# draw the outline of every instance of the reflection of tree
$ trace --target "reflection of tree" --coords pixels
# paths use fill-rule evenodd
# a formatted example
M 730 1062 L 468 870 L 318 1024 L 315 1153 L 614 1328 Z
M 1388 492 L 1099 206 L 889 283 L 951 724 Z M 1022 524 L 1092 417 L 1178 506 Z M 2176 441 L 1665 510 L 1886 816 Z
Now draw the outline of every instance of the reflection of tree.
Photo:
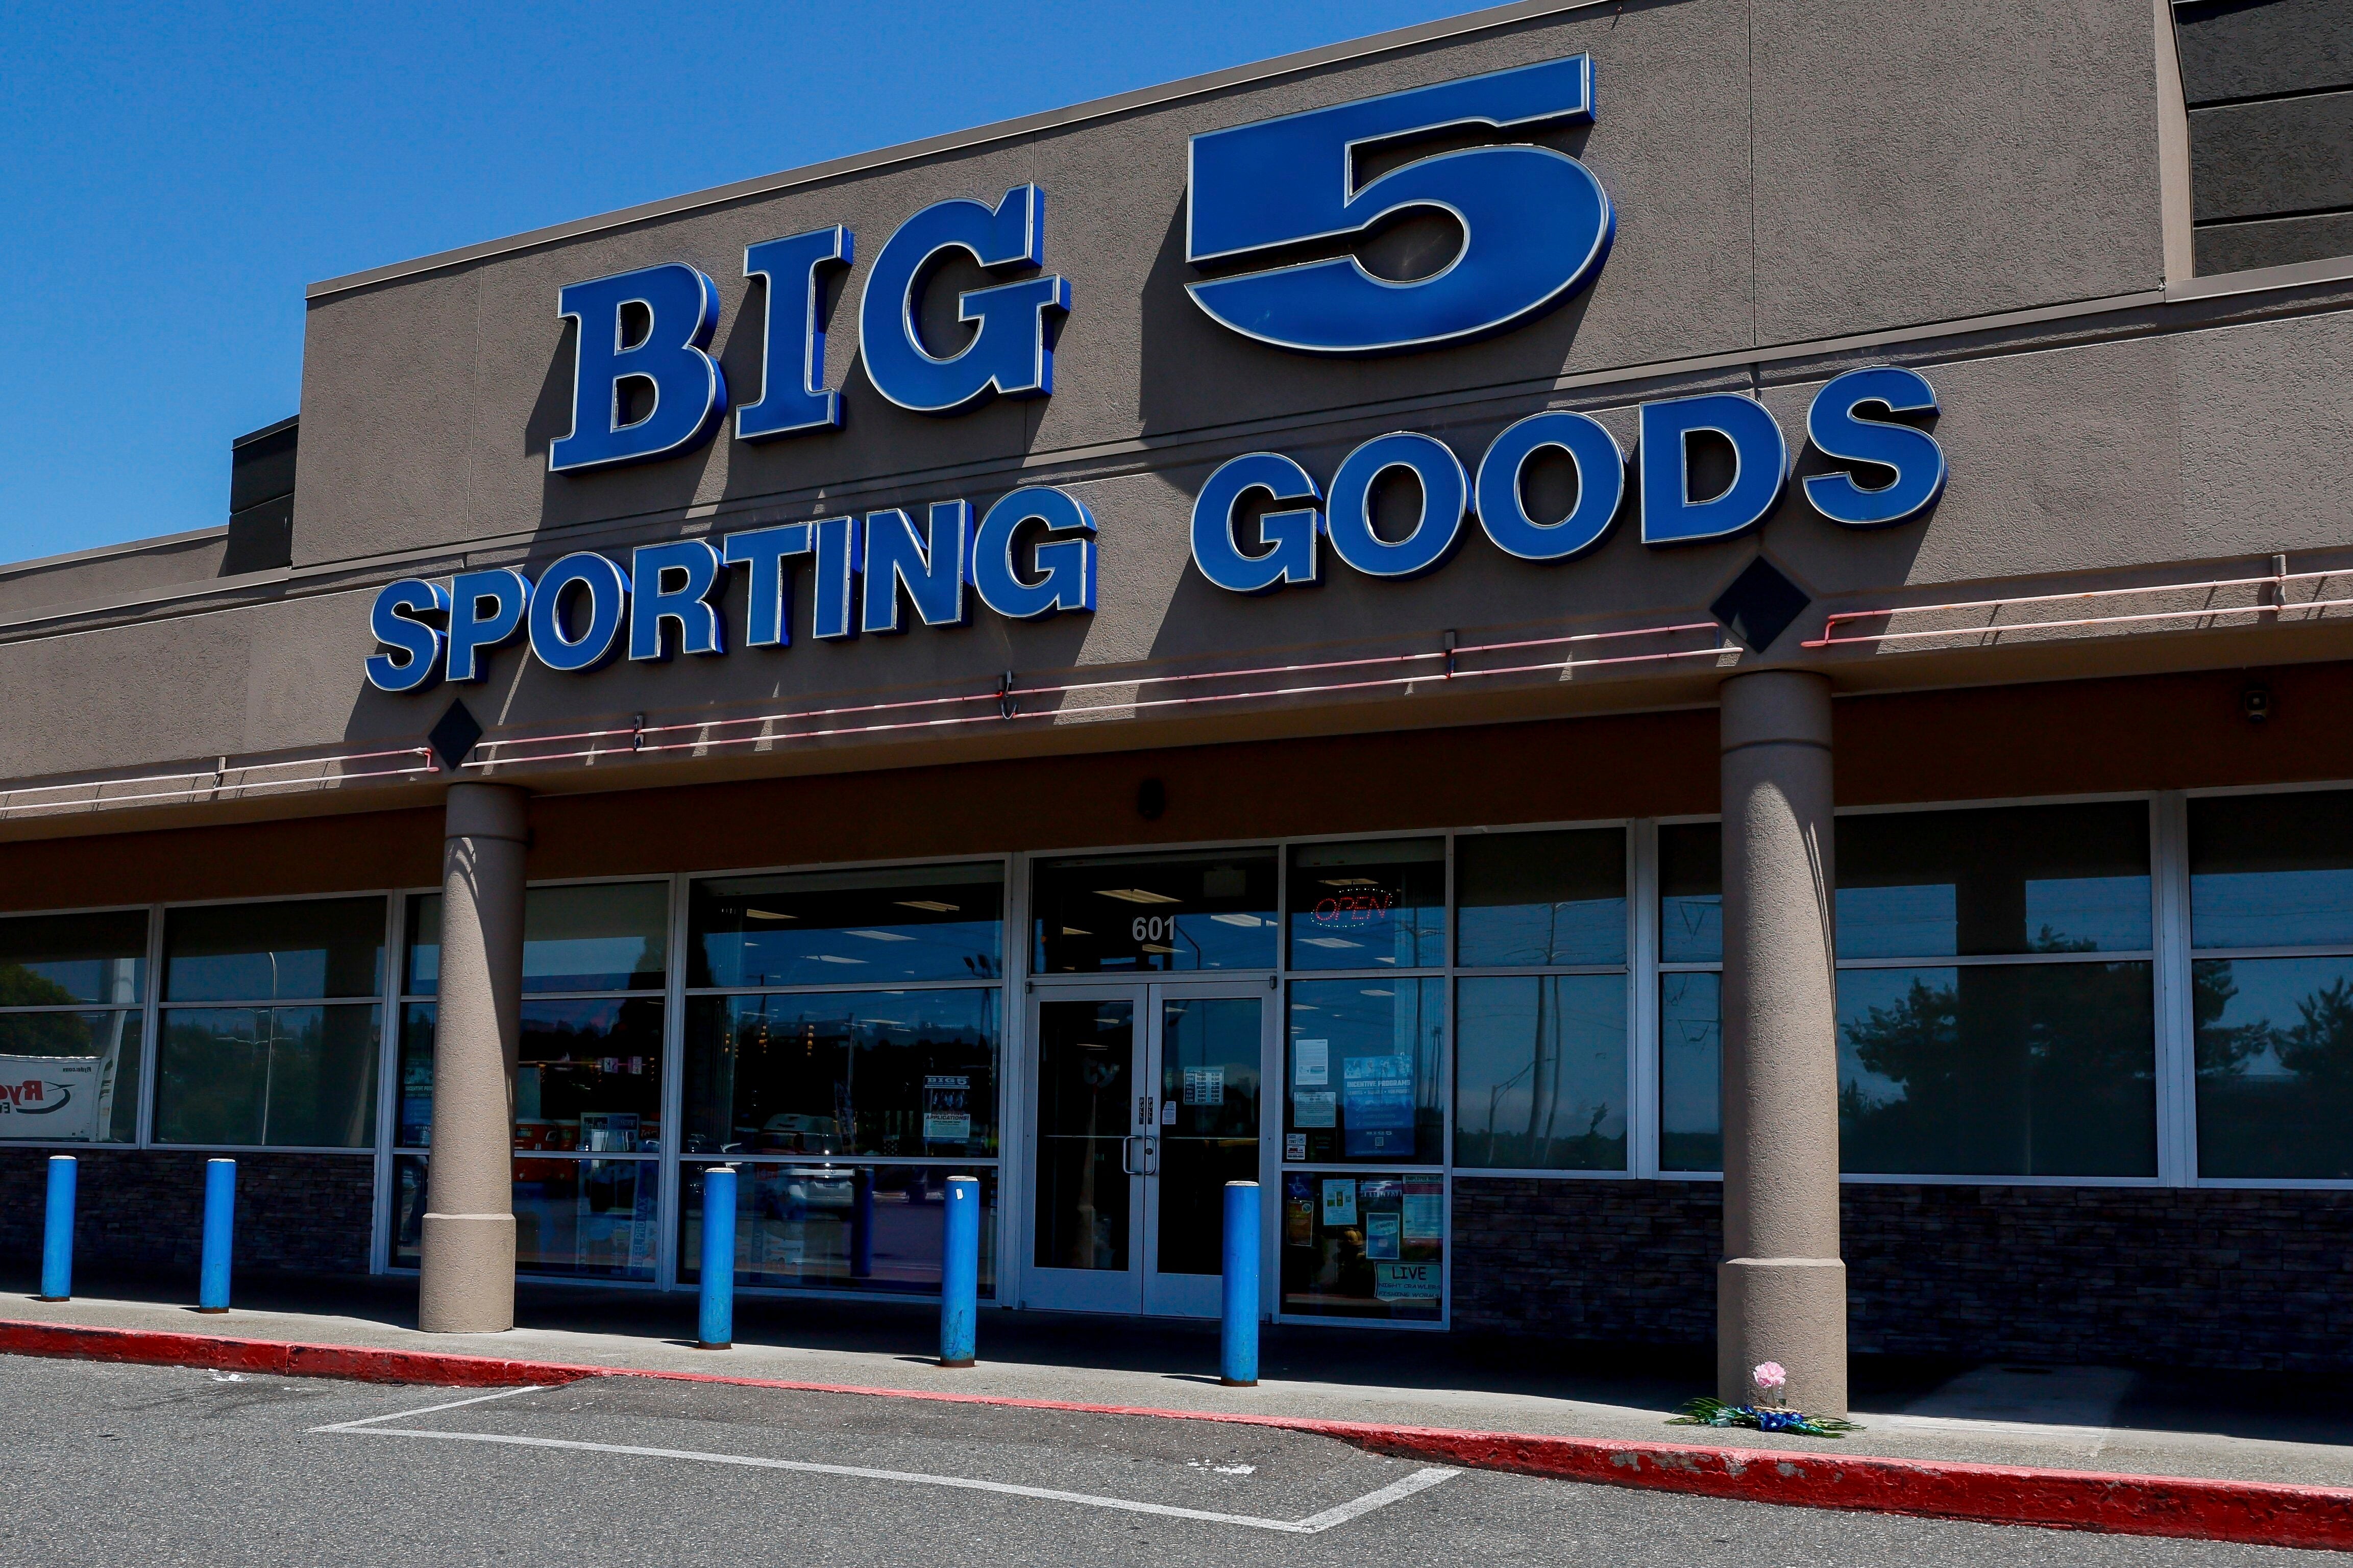
M 72 1013 L 13 1015 L 0 1018 L 0 1052 L 40 1056 L 90 1055 L 97 1050 L 84 1018 Z M 69 989 L 21 964 L 0 964 L 0 1006 L 45 1006 L 71 1004 L 75 999 Z
M 2192 991 L 2196 1070 L 2202 1077 L 2221 1074 L 2243 1075 L 2248 1060 L 2264 1052 L 2274 1032 L 2266 1019 L 2227 1027 L 2220 1022 L 2239 993 L 2229 961 L 2205 961 L 2193 963 Z
M 1901 999 L 1868 1009 L 1841 1026 L 1847 1044 L 1862 1068 L 1898 1085 L 1897 1092 L 1875 1097 L 1855 1081 L 1841 1089 L 1845 1168 L 1863 1172 L 2085 1175 L 2149 1173 L 2154 1170 L 2153 1023 L 2147 964 L 1990 965 L 1915 973 Z
M 2284 1066 L 2301 1076 L 2308 1085 L 2337 1097 L 2353 1088 L 2353 984 L 2343 977 L 2298 1002 L 2299 1022 L 2283 1033 L 2275 1052 Z
M 76 999 L 67 988 L 21 964 L 0 964 L 0 1006 L 30 1006 L 69 1005 Z
M 2221 1021 L 2240 992 L 2232 960 L 2200 961 L 2192 967 L 2199 1100 L 2198 1128 L 2200 1169 L 2206 1175 L 2247 1178 L 2346 1178 L 2353 1173 L 2353 980 L 2336 963 L 2337 977 L 2295 1002 L 2296 1021 L 2283 1026 L 2269 1016 L 2227 1026 Z M 2257 969 L 2298 966 L 2310 960 L 2252 961 Z M 2277 1070 L 2255 1066 L 2267 1056 Z

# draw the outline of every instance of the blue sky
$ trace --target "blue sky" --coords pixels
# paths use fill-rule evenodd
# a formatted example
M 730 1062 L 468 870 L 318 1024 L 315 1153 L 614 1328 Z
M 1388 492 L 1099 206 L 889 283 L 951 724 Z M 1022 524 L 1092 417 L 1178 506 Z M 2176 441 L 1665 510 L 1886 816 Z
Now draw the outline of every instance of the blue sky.
M 1196 0 L 1183 6 L 1034 0 L 1017 5 L 897 4 L 382 5 L 53 5 L 15 0 L 0 11 L 0 231 L 13 279 L 0 320 L 13 352 L 0 429 L 0 561 L 16 561 L 217 524 L 226 519 L 229 440 L 298 410 L 305 285 L 328 277 L 595 213 L 1471 9 L 1444 0 Z

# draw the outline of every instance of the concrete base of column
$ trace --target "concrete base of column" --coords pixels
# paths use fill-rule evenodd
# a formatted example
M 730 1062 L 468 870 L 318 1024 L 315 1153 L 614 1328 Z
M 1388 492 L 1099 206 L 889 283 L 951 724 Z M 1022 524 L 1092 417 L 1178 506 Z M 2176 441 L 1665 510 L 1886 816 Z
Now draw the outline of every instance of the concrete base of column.
M 516 1257 L 516 1226 L 512 1214 L 441 1215 L 427 1213 L 423 1218 L 418 1323 L 423 1331 L 447 1333 L 501 1332 L 514 1327 L 514 1289 Z
M 1811 1414 L 1844 1416 L 1848 1412 L 1846 1265 L 1837 1258 L 1734 1258 L 1718 1264 L 1718 1397 L 1734 1404 L 1757 1403 L 1761 1397 L 1752 1380 L 1753 1368 L 1767 1360 L 1781 1363 L 1788 1377 L 1783 1398 L 1789 1406 Z

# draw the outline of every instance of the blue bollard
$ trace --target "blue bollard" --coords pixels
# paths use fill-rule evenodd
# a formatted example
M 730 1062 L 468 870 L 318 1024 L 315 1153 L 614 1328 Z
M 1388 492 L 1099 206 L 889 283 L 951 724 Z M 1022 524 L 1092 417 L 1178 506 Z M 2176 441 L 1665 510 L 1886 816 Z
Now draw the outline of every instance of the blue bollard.
M 704 1171 L 699 1334 L 700 1349 L 726 1349 L 732 1347 L 737 1172 L 719 1165 Z
M 48 1159 L 47 1196 L 39 1300 L 62 1301 L 70 1298 L 78 1162 L 73 1155 L 54 1155 Z
M 874 1216 L 874 1172 L 861 1167 L 855 1179 L 855 1193 L 850 1243 L 850 1274 L 853 1279 L 870 1279 L 872 1274 L 872 1248 Z
M 1224 1187 L 1220 1381 L 1227 1386 L 1254 1386 L 1258 1384 L 1261 1228 L 1260 1187 L 1256 1182 L 1231 1181 Z
M 973 1176 L 954 1176 L 945 1181 L 944 1197 L 944 1215 L 942 1289 L 940 1365 L 947 1369 L 974 1366 L 976 1349 L 976 1292 L 979 1226 L 979 1182 Z
M 236 1161 L 227 1158 L 216 1158 L 206 1161 L 198 1311 L 219 1314 L 229 1310 L 232 1250 L 233 1247 Z

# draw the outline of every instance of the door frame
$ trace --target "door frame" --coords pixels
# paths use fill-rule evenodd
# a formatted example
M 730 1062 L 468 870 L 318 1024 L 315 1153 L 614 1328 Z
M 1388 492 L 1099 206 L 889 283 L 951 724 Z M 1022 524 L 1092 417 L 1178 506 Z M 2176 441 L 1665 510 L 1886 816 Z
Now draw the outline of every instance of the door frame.
M 1019 1122 L 1018 1147 L 1019 1208 L 1006 1215 L 1009 1250 L 1018 1261 L 1019 1286 L 1014 1298 L 1023 1309 L 1197 1319 L 1219 1316 L 1220 1290 L 1216 1276 L 1172 1276 L 1155 1291 L 1150 1248 L 1154 1232 L 1149 1211 L 1156 1188 L 1151 1180 L 1134 1176 L 1131 1268 L 1119 1275 L 1104 1273 L 1100 1289 L 1087 1289 L 1080 1270 L 1042 1269 L 1035 1261 L 1038 1181 L 1039 1012 L 1046 1002 L 1128 1000 L 1135 1006 L 1137 1078 L 1153 1079 L 1155 1102 L 1165 999 L 1250 999 L 1260 1001 L 1260 1110 L 1257 1178 L 1261 1185 L 1259 1317 L 1267 1321 L 1274 1312 L 1280 1171 L 1281 991 L 1275 974 L 1261 972 L 1225 976 L 1189 973 L 1169 975 L 1079 975 L 1029 978 L 1024 983 L 1020 1013 L 1017 1101 L 1007 1109 Z

